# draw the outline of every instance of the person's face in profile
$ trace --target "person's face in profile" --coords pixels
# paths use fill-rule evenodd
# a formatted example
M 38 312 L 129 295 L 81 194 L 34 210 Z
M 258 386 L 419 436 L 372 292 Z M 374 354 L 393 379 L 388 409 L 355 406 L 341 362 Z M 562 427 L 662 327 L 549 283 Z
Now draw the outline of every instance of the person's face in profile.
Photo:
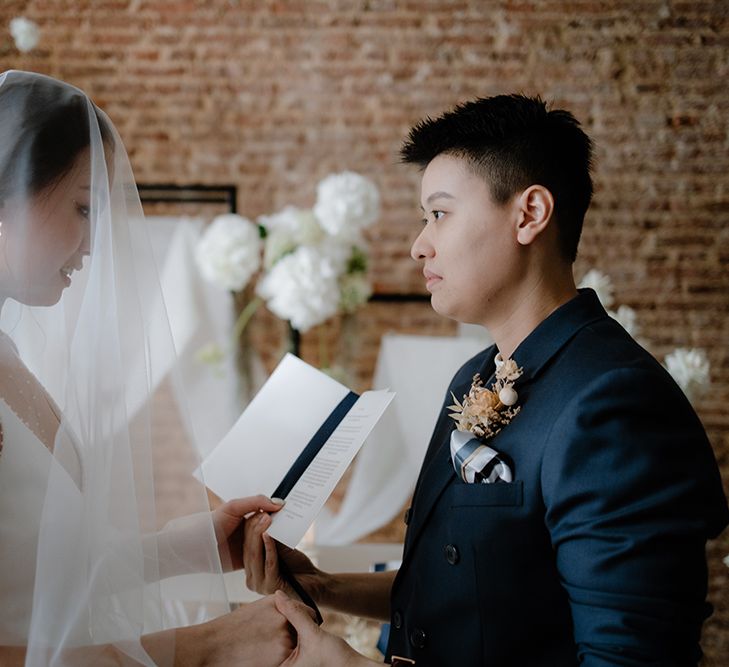
M 70 170 L 58 180 L 27 201 L 14 196 L 5 201 L 0 211 L 0 219 L 4 220 L 0 242 L 6 266 L 3 272 L 3 293 L 27 305 L 45 306 L 57 303 L 64 289 L 71 284 L 72 273 L 82 267 L 83 257 L 89 254 L 90 233 L 89 218 L 90 194 L 90 152 L 87 148 L 79 154 Z
M 498 314 L 502 295 L 520 278 L 519 261 L 520 246 L 516 239 L 516 208 L 513 200 L 501 206 L 493 201 L 486 181 L 474 172 L 463 159 L 442 153 L 432 160 L 424 171 L 421 187 L 421 205 L 424 212 L 424 227 L 411 247 L 411 256 L 422 263 L 427 288 L 431 295 L 431 305 L 438 313 L 462 322 L 483 324 Z

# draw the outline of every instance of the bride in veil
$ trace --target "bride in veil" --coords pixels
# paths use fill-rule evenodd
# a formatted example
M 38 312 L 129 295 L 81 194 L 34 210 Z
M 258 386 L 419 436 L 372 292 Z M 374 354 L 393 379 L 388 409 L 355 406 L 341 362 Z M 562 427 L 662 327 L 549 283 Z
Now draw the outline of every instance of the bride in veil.
M 279 507 L 264 496 L 233 501 L 210 513 L 203 485 L 195 486 L 197 513 L 164 519 L 160 508 L 176 507 L 164 495 L 175 490 L 157 481 L 164 460 L 159 454 L 150 396 L 175 354 L 140 203 L 124 146 L 108 118 L 79 89 L 42 75 L 13 71 L 0 74 L 0 475 L 0 663 L 4 665 L 77 665 L 280 664 L 292 649 L 287 623 L 268 598 L 197 625 L 175 630 L 163 579 L 192 572 L 215 573 L 203 603 L 227 604 L 221 571 L 242 566 L 241 532 L 247 515 L 256 510 L 275 511 Z

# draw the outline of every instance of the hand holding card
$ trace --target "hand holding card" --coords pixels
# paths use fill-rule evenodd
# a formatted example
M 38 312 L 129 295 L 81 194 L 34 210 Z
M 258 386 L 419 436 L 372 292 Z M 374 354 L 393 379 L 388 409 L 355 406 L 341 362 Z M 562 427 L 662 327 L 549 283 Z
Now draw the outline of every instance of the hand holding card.
M 287 499 L 286 507 L 274 516 L 268 533 L 291 548 L 295 548 L 333 490 L 337 483 L 394 396 L 387 390 L 366 392 L 359 397 L 338 382 L 294 356 L 287 354 L 229 432 L 202 464 L 202 475 L 207 487 L 224 500 L 263 493 Z

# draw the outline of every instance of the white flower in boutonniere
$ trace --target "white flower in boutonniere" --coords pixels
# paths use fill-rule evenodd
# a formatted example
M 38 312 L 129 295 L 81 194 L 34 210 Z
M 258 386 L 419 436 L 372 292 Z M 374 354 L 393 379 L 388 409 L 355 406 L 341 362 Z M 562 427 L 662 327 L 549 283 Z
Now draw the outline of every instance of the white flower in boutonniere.
M 483 386 L 483 382 L 479 374 L 475 375 L 469 393 L 464 396 L 461 402 L 451 393 L 455 404 L 447 407 L 452 411 L 449 416 L 455 420 L 458 431 L 469 431 L 483 440 L 493 437 L 519 413 L 521 407 L 517 406 L 518 396 L 513 383 L 522 375 L 523 371 L 512 358 L 503 362 L 498 354 L 496 361 L 495 381 L 490 389 Z

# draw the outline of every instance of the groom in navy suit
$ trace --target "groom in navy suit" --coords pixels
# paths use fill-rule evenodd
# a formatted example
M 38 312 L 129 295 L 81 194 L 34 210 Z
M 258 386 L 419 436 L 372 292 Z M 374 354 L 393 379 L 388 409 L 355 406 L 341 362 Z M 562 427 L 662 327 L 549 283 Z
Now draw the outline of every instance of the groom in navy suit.
M 323 574 L 296 552 L 281 553 L 309 593 L 323 606 L 374 617 L 389 614 L 391 630 L 387 659 L 400 664 L 465 667 L 681 666 L 699 663 L 701 626 L 712 610 L 707 603 L 706 540 L 717 536 L 729 522 L 729 514 L 713 452 L 695 412 L 669 374 L 606 313 L 592 290 L 576 290 L 572 270 L 584 217 L 592 195 L 590 141 L 570 112 L 549 109 L 540 99 L 515 95 L 476 100 L 414 127 L 402 151 L 404 161 L 422 166 L 423 229 L 412 246 L 412 257 L 421 263 L 434 310 L 448 317 L 485 326 L 496 344 L 466 363 L 453 378 L 430 443 L 410 508 L 402 567 L 397 574 Z M 446 408 L 469 393 L 475 373 L 491 388 L 498 363 L 510 362 L 522 371 L 494 409 L 503 411 L 506 403 L 519 412 L 495 433 L 463 433 L 491 457 L 489 472 L 478 470 L 466 474 L 452 460 L 455 424 Z M 253 549 L 245 559 L 250 581 L 263 591 L 280 585 L 269 538 L 265 568 Z M 501 477 L 490 475 L 495 462 L 509 472 Z

